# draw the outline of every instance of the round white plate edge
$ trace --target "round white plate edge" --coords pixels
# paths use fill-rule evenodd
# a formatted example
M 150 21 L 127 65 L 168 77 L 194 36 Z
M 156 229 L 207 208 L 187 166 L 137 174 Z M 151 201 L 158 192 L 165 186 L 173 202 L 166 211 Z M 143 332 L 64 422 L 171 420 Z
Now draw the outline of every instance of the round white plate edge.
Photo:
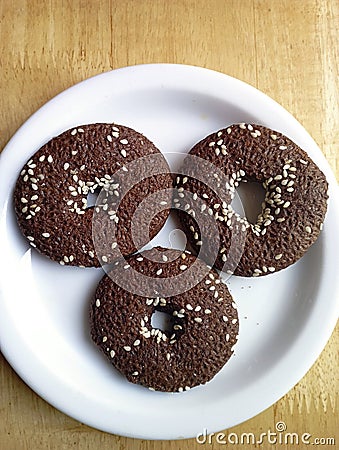
M 182 73 L 190 74 L 196 80 L 200 80 L 204 72 L 204 76 L 222 79 L 221 83 L 225 82 L 226 77 L 234 85 L 251 92 L 254 95 L 265 96 L 263 94 L 252 87 L 240 81 L 229 77 L 223 74 L 191 66 L 169 65 L 151 65 L 135 66 L 114 71 L 114 76 L 117 74 L 124 78 L 130 70 L 139 72 L 149 73 L 150 69 L 154 74 L 154 71 L 166 78 L 169 69 L 175 72 L 182 83 Z M 76 418 L 81 421 L 83 409 L 86 405 L 77 408 L 79 414 L 75 414 L 71 407 L 70 411 L 65 408 L 63 400 L 59 402 L 55 399 L 55 395 L 50 395 L 51 390 L 53 383 L 46 390 L 46 380 L 43 375 L 39 380 L 35 373 L 33 377 L 17 363 L 15 356 L 15 346 L 11 347 L 11 343 L 7 340 L 6 345 L 2 349 L 5 356 L 14 368 L 25 381 L 37 392 L 44 398 L 59 409 Z M 308 355 L 307 360 L 299 370 L 294 372 L 293 380 L 286 381 L 284 387 L 277 391 L 275 397 L 274 402 L 288 391 L 306 372 L 314 362 L 325 345 L 335 325 L 338 308 L 335 302 L 331 311 L 333 314 L 331 323 L 327 322 L 326 333 L 323 329 L 322 338 L 318 343 L 317 349 L 313 347 L 312 356 Z M 305 136 L 309 140 L 310 146 L 318 150 L 315 151 L 316 157 L 312 156 L 325 172 L 330 181 L 332 193 L 331 197 L 332 209 L 338 222 L 338 206 L 337 193 L 338 191 L 335 179 L 324 157 L 321 157 L 320 152 L 312 139 L 304 129 Z M 11 145 L 15 145 L 15 140 L 25 128 L 30 126 L 38 114 L 44 114 L 44 109 L 49 108 L 53 101 L 54 103 L 53 107 L 66 96 L 70 93 L 72 93 L 73 87 L 58 95 L 50 101 L 33 115 L 18 131 L 6 147 L 1 158 L 1 168 L 5 157 L 11 156 L 15 159 L 13 152 L 10 152 Z M 188 437 L 187 429 L 180 433 L 175 430 L 167 431 L 167 437 L 161 432 L 154 436 L 145 435 L 141 433 L 138 437 L 158 439 L 165 438 L 171 439 L 184 437 Z M 281 115 L 285 115 L 290 123 L 300 131 L 301 126 L 294 118 L 271 99 L 267 98 L 273 109 L 277 109 Z M 76 86 L 86 88 L 86 83 L 92 83 L 98 77 L 110 76 L 113 72 L 107 72 L 80 83 Z M 112 430 L 111 422 L 105 431 L 114 432 L 126 435 L 130 435 L 127 429 L 122 431 L 118 430 Z M 248 413 L 247 418 L 258 413 L 257 403 L 252 400 L 252 412 Z M 222 413 L 220 424 L 213 423 L 211 431 L 218 429 L 224 428 Z M 235 412 L 233 425 L 247 419 L 240 413 L 237 418 L 235 418 L 237 410 Z M 261 410 L 267 408 L 272 402 L 265 403 L 258 398 Z M 203 421 L 207 425 L 211 424 L 207 414 Z M 95 427 L 97 426 L 96 420 L 85 422 Z M 174 77 L 170 81 L 175 84 L 179 80 Z M 78 404 L 86 399 L 75 398 Z M 1 333 L 1 343 L 5 341 L 3 338 L 5 333 Z M 192 78 L 190 80 L 190 87 L 194 89 Z M 45 382 L 45 390 L 41 387 Z M 152 82 L 152 77 L 149 77 L 149 82 Z M 266 382 L 263 378 L 262 382 Z M 338 285 L 336 291 L 338 291 Z

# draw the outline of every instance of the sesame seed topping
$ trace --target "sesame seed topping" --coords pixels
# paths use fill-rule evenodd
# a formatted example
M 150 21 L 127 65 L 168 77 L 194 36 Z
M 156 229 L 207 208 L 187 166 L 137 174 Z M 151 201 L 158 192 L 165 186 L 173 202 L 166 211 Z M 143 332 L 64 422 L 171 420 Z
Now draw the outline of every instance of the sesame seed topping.
M 156 272 L 157 275 L 161 275 L 163 271 L 161 268 Z
M 311 227 L 310 226 L 306 226 L 305 229 L 305 230 L 307 233 L 311 233 L 312 231 Z
M 299 159 L 300 163 L 306 165 L 308 164 L 307 161 L 303 160 L 304 159 Z
M 73 129 L 70 134 L 74 136 L 76 133 L 77 135 L 77 130 L 75 129 Z
M 182 270 L 182 271 L 186 270 L 188 266 L 186 265 L 180 265 L 180 270 Z
M 107 135 L 107 139 L 109 142 L 113 142 L 111 141 L 113 140 L 111 135 Z
M 124 350 L 128 352 L 131 351 L 131 347 L 129 346 L 124 346 L 124 348 L 123 346 Z
M 53 162 L 53 158 L 50 154 L 47 159 L 48 162 L 51 163 Z
M 115 351 L 113 350 L 111 350 L 110 353 L 111 358 L 114 358 L 115 354 Z
M 282 258 L 283 254 L 281 252 L 279 255 L 278 253 L 275 257 L 276 260 L 278 260 Z
M 198 323 L 201 323 L 202 322 L 202 318 L 198 317 L 194 318 L 194 321 Z
M 103 255 L 101 259 L 102 259 L 103 262 L 107 263 L 108 261 L 108 260 L 107 256 Z
M 140 344 L 140 340 L 138 339 L 136 339 L 133 344 L 135 346 L 139 346 Z
M 232 319 L 231 323 L 233 324 L 237 323 L 237 319 L 235 318 L 236 319 Z
M 277 135 L 273 134 L 270 135 L 270 136 L 272 140 L 276 140 L 277 139 Z
M 21 202 L 25 204 L 28 203 L 28 200 L 24 198 L 21 198 Z
M 120 143 L 124 145 L 128 144 L 128 140 L 127 139 L 123 139 L 119 141 L 121 142 Z
M 126 150 L 122 149 L 121 152 L 120 152 L 123 157 L 126 158 L 127 156 Z
M 100 307 L 101 304 L 100 299 L 96 299 L 96 306 L 99 307 Z
M 286 150 L 287 148 L 287 146 L 281 145 L 279 147 L 280 150 Z
M 49 238 L 50 237 L 50 233 L 44 232 L 46 233 L 42 233 L 42 236 L 46 238 Z
M 226 337 L 226 341 L 228 342 L 230 338 L 230 336 L 227 332 Z

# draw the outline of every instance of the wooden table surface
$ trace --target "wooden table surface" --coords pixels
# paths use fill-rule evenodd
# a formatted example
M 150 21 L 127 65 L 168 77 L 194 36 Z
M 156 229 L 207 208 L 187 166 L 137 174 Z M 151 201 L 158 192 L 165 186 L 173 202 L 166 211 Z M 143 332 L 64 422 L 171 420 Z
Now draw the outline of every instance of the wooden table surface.
M 134 64 L 165 62 L 190 64 L 210 68 L 238 78 L 256 87 L 275 99 L 294 115 L 306 128 L 323 151 L 338 179 L 339 175 L 339 132 L 338 56 L 339 4 L 338 0 L 152 0 L 115 0 L 110 1 L 90 0 L 0 0 L 0 149 L 2 149 L 19 126 L 37 109 L 53 96 L 77 82 L 108 70 Z M 88 427 L 57 411 L 34 393 L 22 382 L 0 354 L 0 450 L 85 449 L 156 449 L 168 450 L 176 448 L 191 450 L 201 448 L 195 439 L 173 442 L 144 441 L 106 434 Z M 284 421 L 289 432 L 309 433 L 314 437 L 334 437 L 339 445 L 338 422 L 338 326 L 326 347 L 313 367 L 295 387 L 274 405 L 256 417 L 228 431 L 240 434 L 244 432 L 258 433 L 274 429 L 277 421 Z M 301 445 L 266 445 L 255 448 L 305 448 Z M 214 442 L 207 447 L 214 449 L 223 446 Z M 235 450 L 246 446 L 231 445 Z M 328 445 L 321 448 L 335 448 Z

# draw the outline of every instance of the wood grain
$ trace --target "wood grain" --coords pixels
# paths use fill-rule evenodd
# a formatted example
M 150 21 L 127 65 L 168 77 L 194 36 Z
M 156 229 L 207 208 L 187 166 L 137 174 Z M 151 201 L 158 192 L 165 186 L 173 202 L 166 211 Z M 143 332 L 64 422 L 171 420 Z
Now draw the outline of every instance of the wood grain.
M 338 179 L 339 175 L 339 144 L 338 121 L 339 116 L 338 57 L 339 3 L 335 0 L 208 0 L 147 0 L 85 1 L 1 0 L 0 5 L 0 148 L 1 150 L 19 126 L 37 109 L 49 99 L 66 88 L 90 76 L 116 68 L 140 63 L 169 62 L 197 65 L 220 71 L 252 84 L 278 101 L 302 123 L 322 149 Z M 81 424 L 54 409 L 41 399 L 24 384 L 0 354 L 0 448 L 5 450 L 86 449 L 132 449 L 191 450 L 203 447 L 193 439 L 176 442 L 162 442 L 142 441 L 105 434 Z M 337 327 L 321 356 L 301 381 L 277 403 L 256 417 L 228 431 L 240 434 L 246 432 L 258 433 L 274 429 L 276 421 L 283 420 L 289 432 L 310 433 L 314 437 L 335 437 L 338 445 L 338 359 L 339 335 Z M 302 446 L 265 444 L 254 448 L 303 448 Z M 214 441 L 208 448 L 216 449 L 222 446 Z M 233 449 L 247 448 L 240 445 L 231 445 Z

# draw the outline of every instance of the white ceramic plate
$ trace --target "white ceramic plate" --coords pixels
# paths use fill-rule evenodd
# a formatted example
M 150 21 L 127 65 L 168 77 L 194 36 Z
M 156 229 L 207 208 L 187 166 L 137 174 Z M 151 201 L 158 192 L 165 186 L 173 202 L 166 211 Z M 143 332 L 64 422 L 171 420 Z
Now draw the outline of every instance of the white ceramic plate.
M 267 96 L 246 84 L 223 74 L 196 67 L 160 64 L 129 67 L 102 74 L 74 86 L 47 103 L 20 128 L 0 156 L 0 271 L 1 275 L 0 320 L 1 351 L 23 380 L 41 396 L 57 408 L 80 421 L 101 430 L 127 436 L 152 439 L 174 439 L 195 436 L 205 428 L 210 432 L 227 428 L 246 420 L 270 406 L 298 382 L 316 360 L 331 334 L 338 316 L 338 277 L 334 269 L 339 267 L 339 215 L 337 183 L 323 155 L 307 132 L 289 113 Z M 87 316 L 89 300 L 102 273 L 102 269 L 83 269 L 61 266 L 33 252 L 17 230 L 12 203 L 13 187 L 22 165 L 46 141 L 68 128 L 80 124 L 101 121 L 121 123 L 141 131 L 165 152 L 186 152 L 194 143 L 213 131 L 235 122 L 257 122 L 285 133 L 303 147 L 326 174 L 330 185 L 330 202 L 323 232 L 317 242 L 298 263 L 283 271 L 258 279 L 230 278 L 229 286 L 239 308 L 241 332 L 235 355 L 219 374 L 208 384 L 180 394 L 157 393 L 129 383 L 113 370 L 89 339 Z M 168 246 L 168 235 L 173 226 L 171 220 L 157 237 L 156 242 Z

